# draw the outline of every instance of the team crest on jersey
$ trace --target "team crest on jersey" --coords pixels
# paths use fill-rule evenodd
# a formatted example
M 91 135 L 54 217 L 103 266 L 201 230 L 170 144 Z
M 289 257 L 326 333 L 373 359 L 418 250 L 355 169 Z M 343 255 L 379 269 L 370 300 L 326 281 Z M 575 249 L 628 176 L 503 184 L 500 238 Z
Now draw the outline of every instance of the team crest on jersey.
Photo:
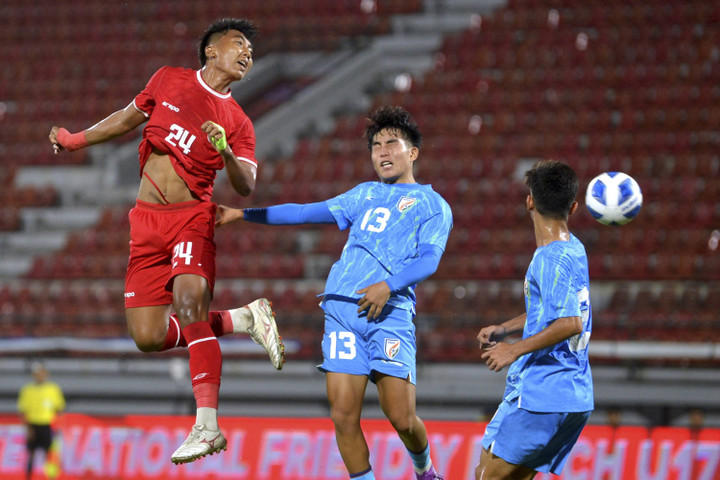
M 400 348 L 400 339 L 395 339 L 385 338 L 384 348 L 386 357 L 390 359 L 394 359 L 398 355 Z
M 403 213 L 411 207 L 417 202 L 417 199 L 415 198 L 403 196 L 404 197 L 401 197 L 397 205 L 397 209 L 402 213 Z

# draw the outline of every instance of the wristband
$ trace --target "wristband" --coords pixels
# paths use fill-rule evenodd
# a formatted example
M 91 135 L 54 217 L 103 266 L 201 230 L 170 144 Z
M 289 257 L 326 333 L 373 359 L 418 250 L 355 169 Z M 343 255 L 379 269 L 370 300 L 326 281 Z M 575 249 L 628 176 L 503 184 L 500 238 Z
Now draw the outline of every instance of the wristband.
M 214 122 L 210 122 L 217 127 L 220 131 L 222 135 L 220 139 L 216 139 L 212 137 L 208 136 L 208 139 L 213 145 L 218 152 L 224 151 L 227 147 L 227 141 L 224 128 Z
M 66 128 L 59 128 L 56 135 L 57 141 L 63 148 L 69 151 L 74 151 L 89 145 L 89 144 L 85 136 L 85 132 L 83 131 L 71 134 Z

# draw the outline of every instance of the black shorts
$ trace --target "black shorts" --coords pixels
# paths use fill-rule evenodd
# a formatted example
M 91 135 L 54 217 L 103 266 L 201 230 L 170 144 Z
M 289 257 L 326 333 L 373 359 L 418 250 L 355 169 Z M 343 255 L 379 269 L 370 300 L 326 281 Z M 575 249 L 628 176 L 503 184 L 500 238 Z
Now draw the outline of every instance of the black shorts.
M 52 442 L 53 433 L 50 425 L 34 425 L 30 424 L 28 428 L 27 440 L 26 443 L 28 450 L 34 450 L 39 448 L 48 451 Z

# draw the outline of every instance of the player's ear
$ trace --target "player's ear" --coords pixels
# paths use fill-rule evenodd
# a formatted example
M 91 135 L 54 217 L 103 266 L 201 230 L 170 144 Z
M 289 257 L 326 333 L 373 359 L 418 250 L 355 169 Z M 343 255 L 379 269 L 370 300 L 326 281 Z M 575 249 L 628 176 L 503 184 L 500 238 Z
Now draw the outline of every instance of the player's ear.
M 577 201 L 574 201 L 571 205 L 569 211 L 569 216 L 575 213 L 579 205 Z
M 205 47 L 205 53 L 207 60 L 213 59 L 217 57 L 217 49 L 215 45 L 214 44 L 210 44 Z
M 534 210 L 534 201 L 531 194 L 528 194 L 526 198 L 526 208 L 529 212 L 530 211 Z
M 417 159 L 419 155 L 419 150 L 417 147 L 413 146 L 410 150 L 410 159 L 413 161 L 417 160 Z

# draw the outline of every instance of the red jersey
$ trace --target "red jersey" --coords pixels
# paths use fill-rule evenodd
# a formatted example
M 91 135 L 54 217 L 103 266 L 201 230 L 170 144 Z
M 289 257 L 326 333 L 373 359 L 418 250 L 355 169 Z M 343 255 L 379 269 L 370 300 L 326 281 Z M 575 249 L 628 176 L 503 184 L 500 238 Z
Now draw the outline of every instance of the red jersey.
M 205 83 L 199 70 L 166 66 L 161 68 L 151 77 L 144 90 L 133 99 L 134 107 L 150 119 L 143 130 L 143 139 L 139 147 L 140 175 L 153 149 L 168 154 L 177 173 L 200 200 L 207 201 L 211 199 L 216 172 L 224 167 L 224 162 L 200 127 L 207 120 L 213 121 L 225 129 L 228 143 L 238 159 L 256 166 L 254 129 L 251 121 L 229 92 L 225 94 L 217 92 Z

